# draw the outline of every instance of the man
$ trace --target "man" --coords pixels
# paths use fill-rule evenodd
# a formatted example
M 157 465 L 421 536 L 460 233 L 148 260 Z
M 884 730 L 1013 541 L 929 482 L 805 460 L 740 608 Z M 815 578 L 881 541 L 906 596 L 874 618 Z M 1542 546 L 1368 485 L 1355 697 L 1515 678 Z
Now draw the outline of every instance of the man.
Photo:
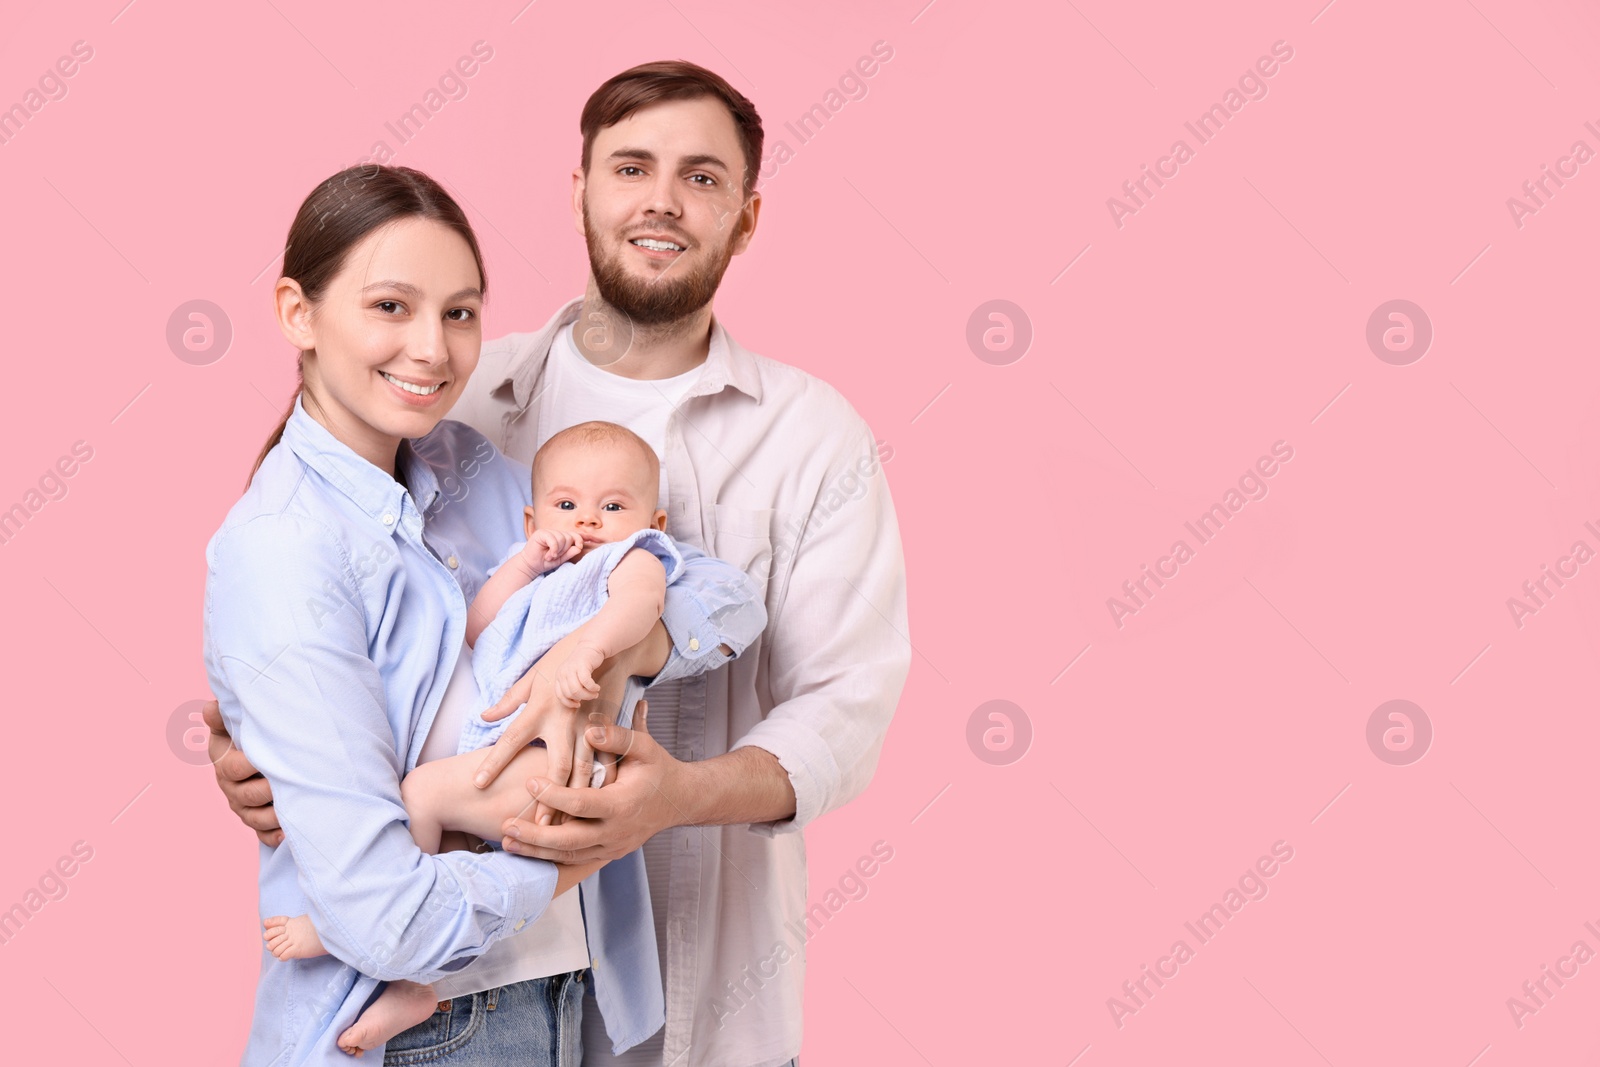
M 896 517 L 868 426 L 838 392 L 809 373 L 744 351 L 715 318 L 710 303 L 731 258 L 750 246 L 762 201 L 754 187 L 764 135 L 754 106 L 722 78 L 692 63 L 647 63 L 617 75 L 595 91 L 582 112 L 583 156 L 571 178 L 575 226 L 587 243 L 591 270 L 584 296 L 567 304 L 537 333 L 511 335 L 485 345 L 478 370 L 454 413 L 524 463 L 552 433 L 598 418 L 625 424 L 654 445 L 662 459 L 661 495 L 669 533 L 743 569 L 763 585 L 769 624 L 761 638 L 722 670 L 648 690 L 647 731 L 598 726 L 584 735 L 596 752 L 625 755 L 614 782 L 598 790 L 570 788 L 560 768 L 527 784 L 540 806 L 531 818 L 509 822 L 505 849 L 558 862 L 619 857 L 643 846 L 663 967 L 667 1025 L 650 1040 L 614 1058 L 591 992 L 583 1016 L 585 1063 L 773 1067 L 791 1062 L 800 1047 L 806 886 L 802 827 L 867 786 L 910 666 L 904 567 Z M 275 840 L 265 786 L 237 751 L 217 761 L 219 782 L 250 825 Z M 536 735 L 561 751 L 553 702 L 535 698 L 489 757 L 493 773 Z M 673 633 L 680 650 L 697 647 L 692 637 Z M 512 706 L 530 696 L 526 686 L 506 698 Z

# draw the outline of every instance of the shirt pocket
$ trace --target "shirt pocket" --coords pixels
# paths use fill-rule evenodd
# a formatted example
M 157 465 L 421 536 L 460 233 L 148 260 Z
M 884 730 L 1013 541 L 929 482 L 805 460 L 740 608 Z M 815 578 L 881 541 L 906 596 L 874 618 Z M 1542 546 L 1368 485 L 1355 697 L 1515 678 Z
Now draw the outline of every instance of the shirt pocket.
M 772 526 L 776 513 L 775 509 L 754 509 L 719 503 L 714 505 L 713 516 L 715 527 L 712 555 L 742 570 L 757 582 L 765 599 L 767 583 L 773 569 L 772 548 Z

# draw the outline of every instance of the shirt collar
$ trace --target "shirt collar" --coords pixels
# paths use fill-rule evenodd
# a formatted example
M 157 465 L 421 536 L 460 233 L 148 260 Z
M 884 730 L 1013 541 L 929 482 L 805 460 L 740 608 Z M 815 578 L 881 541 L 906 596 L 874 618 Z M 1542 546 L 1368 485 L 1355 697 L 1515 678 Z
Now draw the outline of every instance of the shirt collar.
M 304 463 L 343 492 L 367 514 L 387 526 L 394 526 L 402 513 L 407 490 L 391 476 L 354 452 L 305 411 L 301 397 L 297 396 L 293 410 L 284 428 L 282 440 Z M 411 490 L 414 506 L 424 512 L 433 505 L 441 492 L 434 470 L 418 456 L 408 440 L 401 441 L 397 461 Z
M 710 341 L 703 374 L 686 396 L 711 395 L 730 385 L 760 403 L 762 394 L 760 375 L 753 356 L 731 337 L 713 312 Z M 518 410 L 525 410 L 537 396 L 535 387 L 540 379 L 558 330 L 568 327 L 577 320 L 584 298 L 580 296 L 563 305 L 533 338 L 528 349 L 507 371 L 497 388 L 510 384 Z

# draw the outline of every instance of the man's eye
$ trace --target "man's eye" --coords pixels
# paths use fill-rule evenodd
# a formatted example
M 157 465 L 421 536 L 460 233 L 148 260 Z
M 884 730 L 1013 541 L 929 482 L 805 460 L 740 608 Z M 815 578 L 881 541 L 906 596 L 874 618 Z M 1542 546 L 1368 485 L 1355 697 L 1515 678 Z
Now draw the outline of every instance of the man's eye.
M 707 188 L 716 185 L 716 180 L 709 175 L 701 174 L 691 175 L 690 180 L 694 181 L 697 179 L 705 179 L 704 184 Z
M 628 165 L 619 169 L 619 173 L 624 174 L 630 171 L 641 173 L 643 173 L 641 168 L 632 165 Z

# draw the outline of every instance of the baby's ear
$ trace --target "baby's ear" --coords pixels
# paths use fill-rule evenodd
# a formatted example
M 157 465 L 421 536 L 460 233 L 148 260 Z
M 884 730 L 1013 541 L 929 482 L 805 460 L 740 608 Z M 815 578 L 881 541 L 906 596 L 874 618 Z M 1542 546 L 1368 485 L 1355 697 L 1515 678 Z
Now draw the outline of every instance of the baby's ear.
M 656 529 L 664 532 L 666 528 L 667 514 L 664 509 L 657 509 L 650 525 Z
M 538 528 L 535 518 L 535 511 L 533 507 L 529 506 L 524 508 L 525 530 L 525 534 L 526 538 L 531 538 Z

